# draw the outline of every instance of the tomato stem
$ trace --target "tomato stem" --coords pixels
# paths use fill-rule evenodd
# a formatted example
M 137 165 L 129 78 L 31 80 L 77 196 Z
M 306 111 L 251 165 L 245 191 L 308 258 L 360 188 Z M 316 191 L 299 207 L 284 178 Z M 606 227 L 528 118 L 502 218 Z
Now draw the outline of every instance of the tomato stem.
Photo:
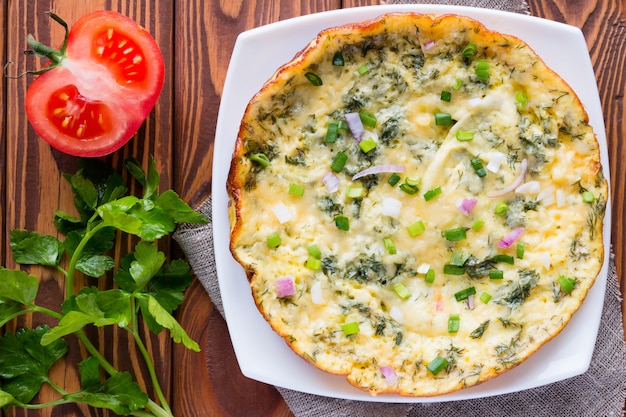
M 56 22 L 63 26 L 65 30 L 64 40 L 60 49 L 58 50 L 43 44 L 35 39 L 30 33 L 27 37 L 27 43 L 33 49 L 24 51 L 24 53 L 38 56 L 50 59 L 50 64 L 39 70 L 28 70 L 16 76 L 9 76 L 6 72 L 8 67 L 12 62 L 7 63 L 4 68 L 5 76 L 8 78 L 19 78 L 24 75 L 28 74 L 39 75 L 56 67 L 61 63 L 65 56 L 69 33 L 69 28 L 66 22 L 53 12 L 47 12 L 48 16 Z

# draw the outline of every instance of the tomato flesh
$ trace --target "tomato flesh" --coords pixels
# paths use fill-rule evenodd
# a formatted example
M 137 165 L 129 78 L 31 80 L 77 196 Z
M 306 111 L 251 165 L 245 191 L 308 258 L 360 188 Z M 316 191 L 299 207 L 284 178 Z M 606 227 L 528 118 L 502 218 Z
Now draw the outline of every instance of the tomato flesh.
M 84 157 L 97 157 L 109 154 L 119 149 L 133 137 L 155 105 L 164 82 L 164 61 L 157 44 L 150 34 L 132 19 L 113 11 L 101 10 L 84 15 L 72 27 L 68 35 L 65 55 L 62 60 L 33 80 L 27 92 L 25 106 L 28 118 L 36 133 L 53 147 L 67 154 Z
M 52 94 L 48 103 L 48 117 L 53 125 L 54 124 L 59 131 L 68 136 L 78 139 L 92 139 L 100 136 L 112 128 L 111 119 L 107 106 L 99 102 L 91 102 L 81 95 L 75 85 L 67 85 L 57 90 Z
M 91 53 L 92 59 L 107 66 L 119 84 L 127 85 L 132 84 L 140 84 L 144 82 L 146 78 L 146 65 L 145 58 L 141 49 L 135 42 L 124 34 L 112 28 L 107 28 L 106 30 L 97 35 L 94 39 L 94 46 Z

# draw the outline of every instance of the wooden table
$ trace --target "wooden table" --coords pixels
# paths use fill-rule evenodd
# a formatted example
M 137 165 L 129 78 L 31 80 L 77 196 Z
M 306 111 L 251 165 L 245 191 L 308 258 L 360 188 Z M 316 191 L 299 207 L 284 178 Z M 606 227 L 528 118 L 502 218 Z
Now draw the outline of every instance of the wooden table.
M 146 165 L 149 155 L 154 155 L 161 175 L 162 189 L 173 188 L 193 207 L 211 194 L 211 171 L 215 124 L 229 59 L 238 33 L 258 26 L 296 16 L 340 8 L 377 4 L 375 0 L 257 0 L 179 0 L 174 2 L 135 0 L 5 0 L 0 3 L 0 20 L 4 28 L 0 40 L 0 57 L 17 62 L 12 70 L 21 71 L 37 62 L 22 55 L 28 32 L 46 44 L 59 45 L 64 32 L 44 15 L 46 11 L 53 10 L 70 24 L 85 12 L 102 8 L 117 10 L 139 22 L 151 32 L 162 49 L 166 67 L 165 86 L 156 107 L 134 139 L 121 150 L 103 159 L 119 170 L 127 157 L 134 156 Z M 202 347 L 202 353 L 194 353 L 171 343 L 167 334 L 148 338 L 148 347 L 157 359 L 157 372 L 176 416 L 275 417 L 293 415 L 273 387 L 245 379 L 239 371 L 224 321 L 214 308 L 199 282 L 195 281 L 187 291 L 185 302 L 176 314 L 185 329 Z M 3 110 L 0 114 L 2 130 L 0 168 L 0 207 L 3 218 L 0 261 L 9 268 L 15 268 L 8 245 L 10 230 L 18 228 L 53 234 L 52 214 L 57 207 L 72 212 L 71 192 L 60 173 L 76 171 L 76 159 L 53 150 L 35 135 L 24 114 L 24 95 L 32 76 L 17 80 L 3 79 L 0 97 Z M 613 202 L 612 237 L 618 272 L 624 287 L 626 274 L 624 235 L 626 164 L 621 162 L 626 156 L 622 140 L 626 135 L 624 96 L 626 77 L 626 5 L 617 0 L 529 0 L 531 14 L 574 25 L 584 30 L 595 70 L 605 117 L 611 165 Z M 142 384 L 147 378 L 124 332 L 90 331 L 91 336 L 111 362 L 120 368 L 138 370 Z M 29 268 L 30 272 L 42 277 L 39 304 L 57 309 L 63 289 L 50 273 L 38 268 Z M 10 415 L 48 416 L 112 415 L 74 406 L 64 406 L 52 411 L 16 412 Z M 78 383 L 75 369 L 60 364 L 52 369 L 52 378 L 75 387 Z M 159 244 L 173 258 L 182 254 L 171 239 L 166 239 Z M 81 355 L 77 343 L 70 339 L 72 352 L 68 359 L 75 359 Z M 26 317 L 16 325 L 42 323 L 41 317 Z M 119 240 L 120 249 L 129 248 L 129 241 Z M 52 394 L 44 392 L 39 400 L 50 400 Z

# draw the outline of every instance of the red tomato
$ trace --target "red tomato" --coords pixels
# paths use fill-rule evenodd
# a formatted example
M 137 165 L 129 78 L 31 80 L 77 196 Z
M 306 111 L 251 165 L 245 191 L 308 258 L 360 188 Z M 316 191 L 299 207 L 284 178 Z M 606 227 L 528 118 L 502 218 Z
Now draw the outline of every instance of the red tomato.
M 135 134 L 154 106 L 161 91 L 164 79 L 164 62 L 158 46 L 150 34 L 132 19 L 113 11 L 97 11 L 85 15 L 76 22 L 69 32 L 65 55 L 59 64 L 38 76 L 29 87 L 26 97 L 26 112 L 29 120 L 38 135 L 55 148 L 67 154 L 85 157 L 96 157 L 110 154 L 124 145 Z

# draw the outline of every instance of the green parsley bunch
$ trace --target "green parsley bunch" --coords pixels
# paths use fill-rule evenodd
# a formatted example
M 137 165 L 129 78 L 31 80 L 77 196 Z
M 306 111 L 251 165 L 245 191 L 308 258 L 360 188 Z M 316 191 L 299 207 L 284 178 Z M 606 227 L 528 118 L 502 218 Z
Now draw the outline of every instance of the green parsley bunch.
M 152 157 L 146 172 L 136 159 L 128 159 L 124 166 L 143 188 L 142 197 L 130 196 L 123 177 L 95 159 L 83 162 L 77 174 L 64 174 L 72 189 L 77 216 L 56 210 L 53 223 L 65 239 L 24 230 L 13 230 L 9 236 L 14 262 L 24 265 L 41 265 L 52 268 L 65 280 L 66 296 L 59 312 L 40 306 L 36 302 L 39 284 L 38 278 L 20 269 L 12 270 L 0 267 L 0 329 L 19 316 L 32 313 L 44 314 L 59 320 L 55 327 L 21 328 L 14 333 L 6 332 L 0 339 L 0 408 L 18 407 L 36 409 L 73 402 L 110 410 L 120 415 L 151 416 L 173 416 L 157 379 L 153 362 L 139 334 L 138 324 L 140 317 L 156 335 L 166 328 L 173 340 L 195 351 L 199 351 L 199 345 L 191 339 L 171 313 L 183 302 L 184 291 L 193 280 L 189 265 L 182 259 L 167 263 L 165 254 L 159 250 L 156 241 L 174 231 L 177 223 L 207 223 L 207 218 L 193 210 L 172 190 L 158 193 L 160 177 Z M 145 361 L 160 404 L 150 399 L 129 373 L 116 370 L 84 334 L 83 328 L 89 325 L 98 327 L 112 325 L 128 330 Z M 63 337 L 74 333 L 87 350 L 88 356 L 78 364 L 81 386 L 79 391 L 69 392 L 48 377 L 49 369 L 68 352 L 68 344 Z M 118 231 L 139 237 L 133 252 L 125 255 L 117 267 L 113 258 L 107 255 L 113 247 Z M 111 273 L 116 284 L 115 288 L 103 290 L 91 285 L 74 292 L 74 279 L 77 271 L 95 279 Z M 58 400 L 47 403 L 31 404 L 44 383 L 58 393 Z

